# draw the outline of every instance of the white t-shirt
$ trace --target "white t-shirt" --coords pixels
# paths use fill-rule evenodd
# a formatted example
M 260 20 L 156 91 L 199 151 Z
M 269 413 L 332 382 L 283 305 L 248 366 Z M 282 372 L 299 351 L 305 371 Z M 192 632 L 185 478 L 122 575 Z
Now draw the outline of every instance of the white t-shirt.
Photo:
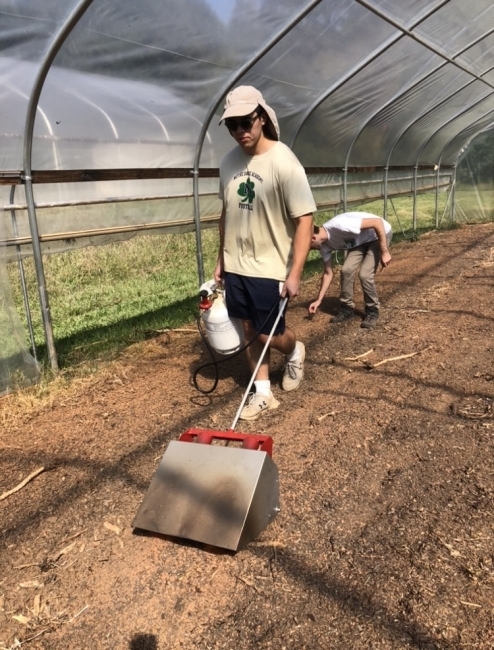
M 225 207 L 224 267 L 226 271 L 250 277 L 269 278 L 284 282 L 290 270 L 292 259 L 292 246 L 295 229 L 294 219 L 314 212 L 316 207 L 304 169 L 292 151 L 284 143 L 276 142 L 266 153 L 249 157 L 238 145 L 226 155 L 220 165 L 220 187 L 219 196 Z
M 348 212 L 336 216 L 321 226 L 327 231 L 328 239 L 321 244 L 320 253 L 324 261 L 330 261 L 332 251 L 337 250 L 348 250 L 364 244 L 370 243 L 378 239 L 374 228 L 369 228 L 361 229 L 362 219 L 369 218 L 377 218 L 383 221 L 384 228 L 387 238 L 392 231 L 391 224 L 377 216 L 373 214 L 364 212 Z

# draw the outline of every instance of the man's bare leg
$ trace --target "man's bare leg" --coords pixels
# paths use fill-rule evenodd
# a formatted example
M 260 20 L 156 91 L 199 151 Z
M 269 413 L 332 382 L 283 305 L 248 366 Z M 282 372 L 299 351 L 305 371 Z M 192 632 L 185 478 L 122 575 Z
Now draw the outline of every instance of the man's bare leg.
M 296 339 L 294 332 L 290 328 L 286 327 L 284 333 L 272 337 L 271 341 L 254 380 L 269 380 L 270 348 L 274 349 L 286 356 L 290 355 L 295 349 Z M 264 334 L 260 334 L 256 340 L 247 348 L 246 353 L 251 373 L 253 373 L 258 362 L 265 344 L 268 339 L 268 335 Z M 243 328 L 246 342 L 255 339 L 256 333 L 250 321 L 242 321 Z
M 240 415 L 240 419 L 249 420 L 254 420 L 264 411 L 274 409 L 279 406 L 279 402 L 275 399 L 271 391 L 269 375 L 270 357 L 270 350 L 268 346 L 254 378 L 255 390 L 250 396 Z M 251 343 L 245 352 L 251 374 L 253 374 L 257 366 L 268 337 L 267 335 L 261 335 L 256 338 L 256 332 L 249 321 L 242 321 L 244 331 L 245 341 Z

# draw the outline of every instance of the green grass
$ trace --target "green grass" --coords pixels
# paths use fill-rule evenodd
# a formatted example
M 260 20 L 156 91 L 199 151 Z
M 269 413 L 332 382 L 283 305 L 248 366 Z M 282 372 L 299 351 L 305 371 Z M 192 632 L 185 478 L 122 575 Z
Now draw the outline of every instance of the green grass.
M 185 234 L 147 235 L 108 245 L 78 249 L 69 252 L 44 256 L 43 260 L 57 352 L 61 368 L 68 368 L 101 360 L 106 361 L 115 358 L 122 349 L 133 343 L 144 340 L 158 330 L 180 327 L 195 320 L 197 314 L 198 286 L 195 237 L 194 232 Z M 435 227 L 435 195 L 419 195 L 417 207 L 418 225 L 416 232 L 412 231 L 412 199 L 405 197 L 389 202 L 388 219 L 393 225 L 394 241 L 417 238 L 420 234 Z M 33 259 L 26 259 L 24 263 L 36 342 L 39 357 L 46 365 L 46 354 Z M 202 237 L 205 279 L 211 279 L 216 260 L 218 244 L 217 229 L 204 230 Z M 9 264 L 9 273 L 12 284 L 14 300 L 19 314 L 24 314 L 17 264 Z M 304 278 L 321 273 L 322 266 L 318 252 L 311 251 L 304 272 Z M 349 209 L 371 212 L 383 216 L 383 202 L 376 202 Z M 335 215 L 332 211 L 316 214 L 316 223 L 320 224 Z M 439 196 L 439 214 L 441 219 L 446 203 L 446 193 Z M 449 226 L 449 209 L 441 225 Z
M 484 184 L 473 187 L 470 185 L 460 185 L 457 189 L 455 195 L 455 200 L 456 212 L 460 222 L 468 222 L 475 223 L 486 222 L 494 220 L 494 189 L 492 184 Z
M 132 343 L 143 340 L 154 330 L 178 327 L 194 319 L 197 309 L 198 283 L 195 238 L 194 232 L 178 235 L 161 235 L 137 237 L 132 240 L 45 256 L 43 260 L 56 346 L 61 367 L 81 363 L 91 359 L 115 357 L 121 349 Z M 26 259 L 24 263 L 36 343 L 42 358 L 45 354 L 41 316 L 38 306 L 37 287 L 33 259 Z M 206 278 L 211 277 L 216 259 L 218 240 L 216 230 L 207 230 L 202 234 Z M 24 313 L 16 265 L 11 264 L 9 270 L 13 287 L 14 301 L 20 313 Z

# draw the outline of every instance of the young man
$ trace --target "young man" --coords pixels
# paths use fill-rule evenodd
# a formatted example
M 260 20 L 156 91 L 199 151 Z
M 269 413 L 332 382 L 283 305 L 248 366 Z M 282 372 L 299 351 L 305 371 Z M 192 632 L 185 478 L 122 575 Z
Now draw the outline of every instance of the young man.
M 261 93 L 252 86 L 239 86 L 228 94 L 221 119 L 238 145 L 223 158 L 220 167 L 220 196 L 223 206 L 220 222 L 220 247 L 214 279 L 224 283 L 228 316 L 241 319 L 246 343 L 255 340 L 246 350 L 250 372 L 254 371 L 279 311 L 280 299 L 286 296 L 290 299 L 299 294 L 301 275 L 310 247 L 313 225 L 312 214 L 316 208 L 304 169 L 289 148 L 279 141 L 279 129 L 275 113 L 266 103 Z M 296 339 L 295 333 L 286 326 L 283 313 L 255 378 L 255 392 L 250 395 L 240 415 L 243 420 L 254 420 L 264 411 L 278 407 L 279 403 L 272 394 L 269 375 L 270 349 L 274 349 L 286 356 L 282 385 L 285 392 L 297 389 L 304 375 L 305 345 Z
M 359 277 L 363 291 L 365 306 L 365 317 L 360 326 L 366 328 L 373 328 L 378 323 L 380 306 L 375 284 L 375 275 L 380 261 L 383 268 L 387 267 L 391 259 L 388 247 L 392 237 L 392 228 L 388 222 L 373 214 L 362 212 L 348 212 L 339 215 L 328 221 L 321 227 L 314 226 L 311 248 L 319 250 L 324 263 L 324 269 L 317 299 L 309 305 L 309 313 L 315 314 L 333 278 L 332 259 L 332 252 L 336 250 L 346 250 L 347 254 L 341 270 L 341 284 L 340 297 L 341 307 L 337 315 L 331 319 L 331 323 L 341 323 L 353 318 L 355 304 L 353 298 L 355 273 L 360 266 Z

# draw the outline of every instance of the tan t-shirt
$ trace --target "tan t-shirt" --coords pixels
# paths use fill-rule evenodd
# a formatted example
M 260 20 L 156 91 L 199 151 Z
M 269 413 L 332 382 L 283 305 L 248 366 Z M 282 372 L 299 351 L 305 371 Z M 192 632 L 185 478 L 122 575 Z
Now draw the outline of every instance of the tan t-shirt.
M 295 231 L 294 219 L 314 212 L 316 207 L 304 169 L 292 151 L 281 142 L 277 142 L 266 153 L 250 157 L 238 146 L 226 155 L 220 164 L 220 195 L 225 207 L 224 267 L 226 271 L 252 277 L 268 278 L 284 281 L 289 273 L 292 257 L 292 244 Z

